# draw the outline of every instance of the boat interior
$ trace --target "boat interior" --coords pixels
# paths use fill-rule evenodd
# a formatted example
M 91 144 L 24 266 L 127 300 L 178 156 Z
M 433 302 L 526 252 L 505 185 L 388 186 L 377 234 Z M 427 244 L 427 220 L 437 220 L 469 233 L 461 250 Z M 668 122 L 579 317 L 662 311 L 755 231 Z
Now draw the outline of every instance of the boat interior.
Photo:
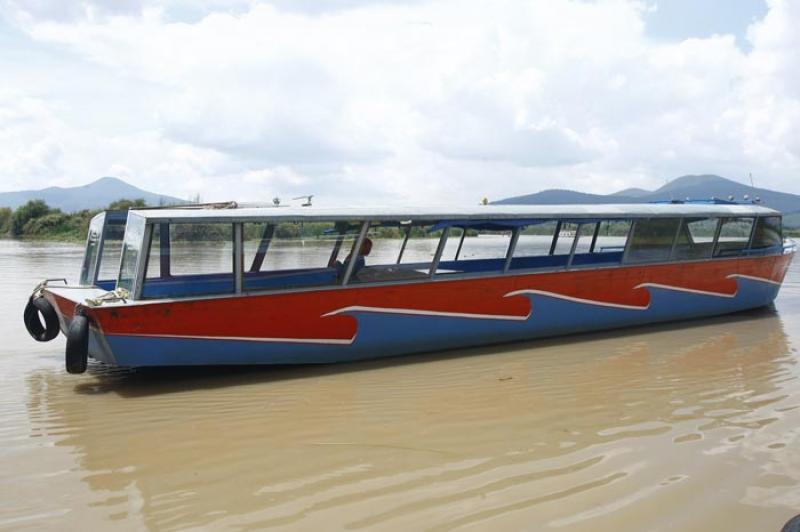
M 780 253 L 783 245 L 780 216 L 573 219 L 525 220 L 442 220 L 406 222 L 387 221 L 251 223 L 214 222 L 146 223 L 126 231 L 127 213 L 109 212 L 98 215 L 91 223 L 80 284 L 109 289 L 136 284 L 136 299 L 165 299 L 255 291 L 267 291 L 504 274 L 722 258 Z M 393 253 L 371 254 L 364 241 L 380 246 L 391 240 Z M 194 247 L 205 250 L 200 256 L 186 252 Z M 296 256 L 287 261 L 287 251 Z M 420 249 L 429 254 L 420 258 Z

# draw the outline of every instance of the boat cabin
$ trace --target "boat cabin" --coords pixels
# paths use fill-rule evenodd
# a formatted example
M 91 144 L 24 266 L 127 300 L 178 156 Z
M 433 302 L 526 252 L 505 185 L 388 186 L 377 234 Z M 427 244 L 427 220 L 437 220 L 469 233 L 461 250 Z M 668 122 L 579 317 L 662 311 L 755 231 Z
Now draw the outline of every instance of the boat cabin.
M 92 220 L 81 279 L 82 283 L 127 290 L 132 300 L 144 300 L 318 289 L 390 283 L 413 283 L 469 277 L 601 268 L 683 261 L 704 261 L 784 253 L 780 213 L 762 206 L 688 202 L 663 204 L 603 205 L 481 206 L 463 210 L 377 209 L 336 209 L 289 207 L 210 209 L 160 209 L 128 211 L 122 247 L 120 213 L 103 213 Z M 115 283 L 109 281 L 115 259 L 117 275 Z

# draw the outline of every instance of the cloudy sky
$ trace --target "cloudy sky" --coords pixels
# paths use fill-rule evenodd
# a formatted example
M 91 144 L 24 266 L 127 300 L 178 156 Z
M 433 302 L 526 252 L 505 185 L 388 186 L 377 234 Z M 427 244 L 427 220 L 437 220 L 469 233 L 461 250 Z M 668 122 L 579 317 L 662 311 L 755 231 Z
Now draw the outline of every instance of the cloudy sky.
M 233 0 L 0 0 L 0 190 L 79 185 L 110 174 L 146 189 L 185 198 L 259 200 L 313 193 L 322 203 L 467 203 L 559 187 L 604 193 L 631 186 L 653 188 L 686 173 L 715 173 L 743 181 L 752 171 L 757 185 L 800 193 L 800 26 L 800 3 L 796 0 L 389 0 Z

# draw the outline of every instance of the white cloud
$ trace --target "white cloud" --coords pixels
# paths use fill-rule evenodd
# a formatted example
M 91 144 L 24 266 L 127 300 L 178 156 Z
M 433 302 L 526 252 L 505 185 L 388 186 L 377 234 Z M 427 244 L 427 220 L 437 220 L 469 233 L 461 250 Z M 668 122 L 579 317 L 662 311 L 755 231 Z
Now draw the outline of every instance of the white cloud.
M 729 35 L 675 42 L 649 40 L 642 22 L 651 6 L 639 1 L 503 0 L 488 6 L 476 0 L 435 0 L 404 3 L 345 0 L 324 5 L 277 1 L 273 4 L 169 1 L 83 2 L 69 11 L 59 2 L 16 3 L 6 0 L 7 23 L 22 31 L 16 46 L 36 48 L 81 65 L 80 75 L 51 89 L 21 81 L 15 96 L 0 101 L 0 176 L 4 188 L 85 181 L 110 172 L 122 173 L 136 185 L 186 197 L 199 192 L 205 199 L 257 199 L 313 193 L 326 201 L 369 202 L 477 201 L 483 195 L 495 198 L 557 186 L 599 192 L 630 186 L 660 186 L 664 179 L 687 173 L 717 172 L 737 179 L 753 171 L 760 185 L 799 191 L 795 178 L 800 166 L 800 64 L 796 59 L 800 10 L 796 1 L 771 0 L 768 16 L 748 30 L 753 49 L 745 53 Z

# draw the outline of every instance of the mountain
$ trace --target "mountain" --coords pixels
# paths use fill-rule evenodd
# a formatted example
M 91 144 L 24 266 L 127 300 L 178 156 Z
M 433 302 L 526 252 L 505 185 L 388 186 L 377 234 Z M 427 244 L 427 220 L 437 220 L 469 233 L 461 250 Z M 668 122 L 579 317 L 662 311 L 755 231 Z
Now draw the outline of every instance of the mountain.
M 614 193 L 610 195 L 615 196 L 621 196 L 633 198 L 644 196 L 649 194 L 652 192 L 647 190 L 639 188 L 628 188 Z
M 31 190 L 0 193 L 0 207 L 8 207 L 15 208 L 33 199 L 42 199 L 50 206 L 66 212 L 72 212 L 87 209 L 100 209 L 119 199 L 144 199 L 149 206 L 186 203 L 186 201 L 173 197 L 150 192 L 140 189 L 114 177 L 103 177 L 86 185 L 74 187 L 50 187 L 39 190 Z
M 606 195 L 589 194 L 570 190 L 551 189 L 527 195 L 508 198 L 493 203 L 498 204 L 555 204 L 638 203 L 679 199 L 708 199 L 712 198 L 727 199 L 732 194 L 737 201 L 744 201 L 745 194 L 752 198 L 761 198 L 761 204 L 786 213 L 800 213 L 800 195 L 785 193 L 754 187 L 715 175 L 687 175 L 675 179 L 654 191 L 633 188 Z

